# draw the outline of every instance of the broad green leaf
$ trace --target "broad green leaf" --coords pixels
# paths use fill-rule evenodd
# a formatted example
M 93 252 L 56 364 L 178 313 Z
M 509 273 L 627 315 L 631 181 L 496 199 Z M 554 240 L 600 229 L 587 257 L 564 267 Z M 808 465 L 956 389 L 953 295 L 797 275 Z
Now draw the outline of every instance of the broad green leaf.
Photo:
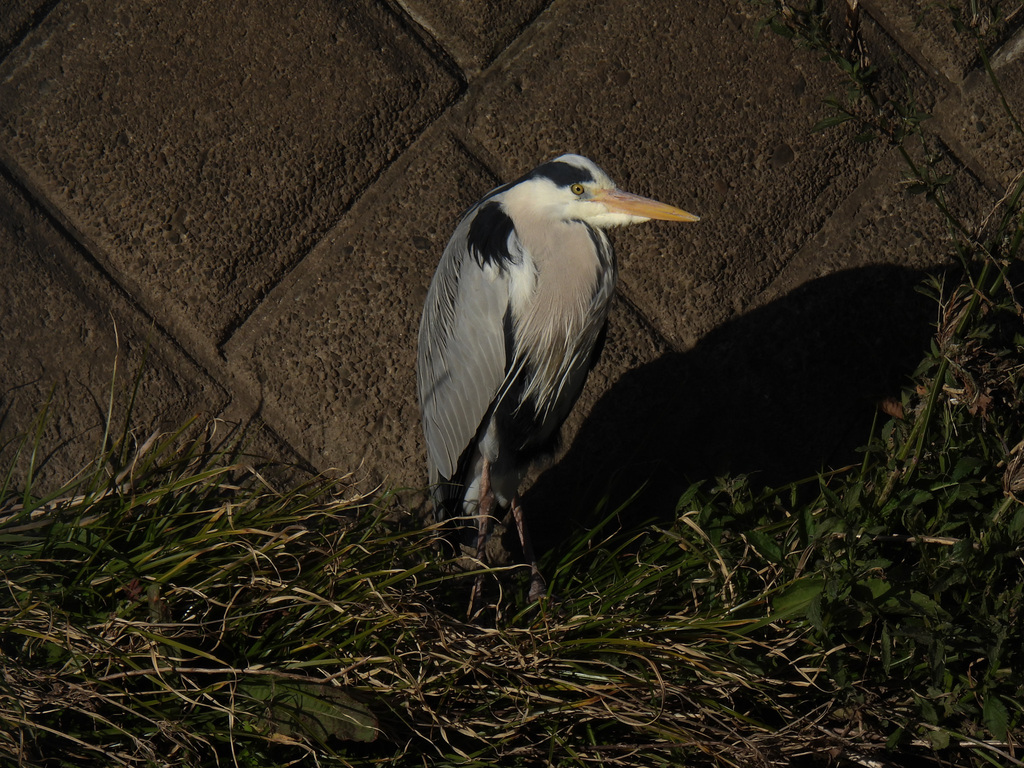
M 983 717 L 985 725 L 996 740 L 1003 741 L 1007 738 L 1008 722 L 1009 718 L 1007 709 L 1001 700 L 994 694 L 990 693 L 985 699 L 983 709 Z
M 682 495 L 678 501 L 675 508 L 676 513 L 677 513 L 690 506 L 694 499 L 698 494 L 701 488 L 701 484 L 695 483 L 688 488 Z
M 975 457 L 965 456 L 957 461 L 952 472 L 952 481 L 959 482 L 968 474 L 986 466 L 985 462 Z
M 911 593 L 910 599 L 913 604 L 924 611 L 927 615 L 936 616 L 943 614 L 944 612 L 942 608 L 933 598 L 919 591 L 915 591 Z
M 887 581 L 883 579 L 871 578 L 873 579 L 867 579 L 862 582 L 870 591 L 873 598 L 877 599 L 888 593 L 892 589 L 892 585 Z
M 904 732 L 903 728 L 898 728 L 889 735 L 886 744 L 886 748 L 889 750 L 895 750 L 899 744 L 903 737 Z
M 926 742 L 935 750 L 941 750 L 945 749 L 949 746 L 950 738 L 949 733 L 944 730 L 929 730 L 924 734 Z
M 750 530 L 744 534 L 749 543 L 753 546 L 756 551 L 766 559 L 774 563 L 780 563 L 783 559 L 782 551 L 777 542 L 771 537 L 759 530 Z
M 910 503 L 911 506 L 916 507 L 920 506 L 934 498 L 934 495 L 928 491 L 918 491 L 914 496 Z
M 369 742 L 375 739 L 379 730 L 377 720 L 368 707 L 345 693 L 341 688 L 313 681 L 278 680 L 272 678 L 268 681 L 262 680 L 246 681 L 239 686 L 240 691 L 259 701 L 267 703 L 263 720 L 273 732 L 286 736 L 308 735 L 321 743 L 331 737 L 354 741 Z
M 814 599 L 821 594 L 826 580 L 819 578 L 805 578 L 793 582 L 789 585 L 778 595 L 772 601 L 773 610 L 777 617 L 787 617 L 805 614 Z

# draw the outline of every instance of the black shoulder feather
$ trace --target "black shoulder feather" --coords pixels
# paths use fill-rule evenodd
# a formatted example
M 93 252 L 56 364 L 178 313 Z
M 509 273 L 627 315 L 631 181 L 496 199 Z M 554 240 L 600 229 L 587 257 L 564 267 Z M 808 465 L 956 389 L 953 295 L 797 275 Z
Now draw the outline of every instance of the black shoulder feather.
M 514 260 L 509 248 L 509 238 L 514 229 L 514 224 L 499 202 L 491 201 L 485 203 L 476 211 L 470 224 L 467 238 L 469 251 L 477 262 L 482 266 L 492 263 L 502 268 Z

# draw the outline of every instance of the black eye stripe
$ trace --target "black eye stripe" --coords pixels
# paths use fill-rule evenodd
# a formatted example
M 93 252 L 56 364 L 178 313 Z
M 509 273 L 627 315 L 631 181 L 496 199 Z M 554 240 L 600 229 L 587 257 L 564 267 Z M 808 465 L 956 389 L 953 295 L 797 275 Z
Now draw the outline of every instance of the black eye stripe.
M 568 187 L 574 184 L 594 183 L 596 180 L 590 171 L 569 163 L 556 161 L 551 161 L 537 167 L 523 179 L 543 177 L 549 179 L 559 186 Z

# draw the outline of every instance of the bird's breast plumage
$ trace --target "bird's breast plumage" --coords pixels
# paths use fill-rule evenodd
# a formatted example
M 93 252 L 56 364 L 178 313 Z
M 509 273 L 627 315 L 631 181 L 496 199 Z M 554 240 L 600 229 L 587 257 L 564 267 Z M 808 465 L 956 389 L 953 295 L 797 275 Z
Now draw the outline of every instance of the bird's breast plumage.
M 554 422 L 539 430 L 542 434 L 558 428 L 576 397 L 588 370 L 592 350 L 605 323 L 615 281 L 614 260 L 610 244 L 603 232 L 578 221 L 539 222 L 513 217 L 524 255 L 522 267 L 513 271 L 510 282 L 510 311 L 516 348 L 511 356 L 509 375 L 523 378 L 519 402 L 530 400 L 540 419 Z

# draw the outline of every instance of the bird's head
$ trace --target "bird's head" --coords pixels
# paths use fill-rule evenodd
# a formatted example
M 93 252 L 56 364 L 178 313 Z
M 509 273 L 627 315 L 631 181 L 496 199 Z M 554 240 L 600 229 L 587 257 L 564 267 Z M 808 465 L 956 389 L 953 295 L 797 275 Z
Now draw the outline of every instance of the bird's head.
M 508 188 L 505 194 L 509 202 L 528 207 L 535 213 L 566 221 L 577 220 L 602 228 L 641 222 L 653 219 L 690 222 L 698 221 L 698 217 L 680 209 L 654 200 L 620 190 L 603 170 L 588 158 L 573 154 L 565 154 L 539 166 Z

